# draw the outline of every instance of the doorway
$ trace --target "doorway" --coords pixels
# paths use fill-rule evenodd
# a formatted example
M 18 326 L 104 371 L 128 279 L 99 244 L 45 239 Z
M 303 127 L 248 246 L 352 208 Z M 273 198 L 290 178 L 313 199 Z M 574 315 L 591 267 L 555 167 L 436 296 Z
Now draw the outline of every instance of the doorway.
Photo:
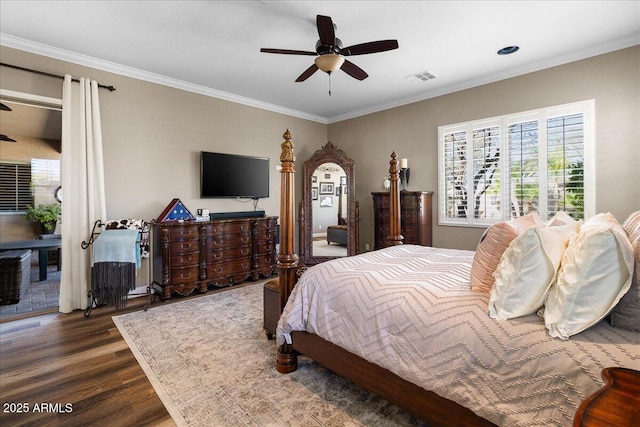
M 0 132 L 3 136 L 0 141 L 0 163 L 2 171 L 0 178 L 0 242 L 7 242 L 39 239 L 41 234 L 36 225 L 23 218 L 26 204 L 34 206 L 60 203 L 61 175 L 60 177 L 62 113 L 62 100 L 0 89 L 0 101 L 3 105 L 0 111 Z M 18 317 L 25 317 L 57 309 L 59 301 L 59 289 L 62 264 L 59 258 L 59 250 L 49 251 L 46 280 L 40 280 L 38 251 L 33 251 L 31 259 L 30 280 L 19 289 L 20 300 L 15 304 L 0 305 L 0 321 Z M 60 234 L 59 222 L 52 234 Z

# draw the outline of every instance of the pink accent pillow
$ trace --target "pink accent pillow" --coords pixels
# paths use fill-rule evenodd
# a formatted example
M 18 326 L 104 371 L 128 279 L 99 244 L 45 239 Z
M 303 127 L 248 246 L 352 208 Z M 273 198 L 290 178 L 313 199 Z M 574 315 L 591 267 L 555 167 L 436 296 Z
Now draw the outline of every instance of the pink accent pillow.
M 510 221 L 496 223 L 487 228 L 480 241 L 476 249 L 472 265 L 470 281 L 472 290 L 480 292 L 490 292 L 495 282 L 494 273 L 498 265 L 503 254 L 512 241 L 521 233 L 531 226 L 542 225 L 542 221 L 537 214 L 532 213 Z

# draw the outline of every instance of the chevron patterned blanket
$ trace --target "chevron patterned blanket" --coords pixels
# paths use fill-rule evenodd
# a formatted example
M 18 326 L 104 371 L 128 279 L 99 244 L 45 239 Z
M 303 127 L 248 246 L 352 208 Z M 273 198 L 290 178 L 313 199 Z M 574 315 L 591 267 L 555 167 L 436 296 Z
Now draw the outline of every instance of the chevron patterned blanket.
M 599 374 L 604 367 L 619 366 L 640 370 L 640 333 L 611 327 L 606 320 L 566 341 L 550 337 L 541 318 L 534 314 L 506 321 L 491 320 L 488 313 L 488 294 L 471 291 L 469 281 L 473 252 L 408 245 L 401 245 L 354 256 L 332 260 L 309 268 L 298 281 L 279 321 L 277 333 L 278 345 L 291 340 L 290 333 L 297 330 L 311 332 L 371 362 L 390 370 L 406 380 L 456 402 L 498 425 L 511 426 L 571 426 L 576 411 L 582 400 L 604 384 Z

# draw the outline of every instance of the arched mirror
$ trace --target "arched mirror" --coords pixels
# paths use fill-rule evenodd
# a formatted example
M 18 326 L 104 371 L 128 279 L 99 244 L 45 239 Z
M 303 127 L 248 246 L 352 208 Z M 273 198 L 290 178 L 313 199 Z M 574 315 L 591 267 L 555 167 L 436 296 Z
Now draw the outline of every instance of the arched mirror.
M 354 162 L 329 141 L 322 149 L 318 150 L 303 165 L 303 198 L 300 211 L 301 229 L 301 243 L 300 248 L 301 262 L 305 265 L 313 265 L 333 258 L 357 254 L 358 244 L 358 215 L 355 197 Z

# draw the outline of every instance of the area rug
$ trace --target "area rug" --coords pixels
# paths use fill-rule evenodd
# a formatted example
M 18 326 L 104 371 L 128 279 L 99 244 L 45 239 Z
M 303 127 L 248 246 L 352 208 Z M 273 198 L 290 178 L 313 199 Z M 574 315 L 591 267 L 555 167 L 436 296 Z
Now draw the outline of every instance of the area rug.
M 158 305 L 147 310 L 113 317 L 114 322 L 134 354 L 177 426 L 425 426 L 421 422 L 397 407 L 323 368 L 308 358 L 299 357 L 299 370 L 289 374 L 279 374 L 275 368 L 276 345 L 274 340 L 268 340 L 263 329 L 263 281 L 172 304 Z

